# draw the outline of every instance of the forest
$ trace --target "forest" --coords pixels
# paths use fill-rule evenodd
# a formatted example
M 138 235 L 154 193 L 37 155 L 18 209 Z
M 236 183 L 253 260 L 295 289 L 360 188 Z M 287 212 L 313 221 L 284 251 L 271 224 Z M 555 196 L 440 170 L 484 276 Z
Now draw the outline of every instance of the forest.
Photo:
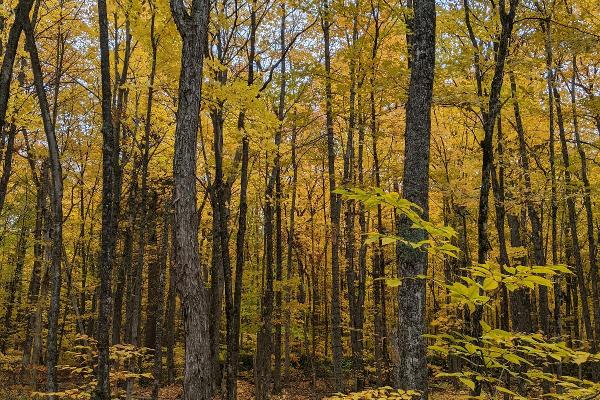
M 596 0 L 61 0 L 0 0 L 0 400 L 97 400 L 374 399 L 600 399 L 600 65 L 600 3 Z

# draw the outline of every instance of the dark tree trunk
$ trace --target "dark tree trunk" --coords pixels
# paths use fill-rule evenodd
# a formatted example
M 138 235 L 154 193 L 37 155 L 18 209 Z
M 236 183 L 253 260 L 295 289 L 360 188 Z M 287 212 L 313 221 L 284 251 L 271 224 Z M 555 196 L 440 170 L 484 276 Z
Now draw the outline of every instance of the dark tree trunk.
M 36 182 L 36 216 L 33 234 L 34 243 L 33 248 L 33 267 L 28 289 L 27 304 L 28 308 L 27 317 L 27 321 L 23 351 L 23 365 L 26 369 L 31 366 L 31 362 L 33 341 L 33 335 L 35 328 L 37 315 L 36 310 L 41 288 L 41 279 L 44 249 L 43 242 L 43 227 L 44 213 L 47 195 L 47 182 L 44 178 L 47 174 L 42 170 L 38 179 L 32 159 L 32 173 Z M 43 162 L 42 169 L 46 165 Z M 29 158 L 31 156 L 28 151 Z
M 29 233 L 29 229 L 25 222 L 26 214 L 21 217 L 21 226 L 13 259 L 14 265 L 14 271 L 6 289 L 7 295 L 4 304 L 6 308 L 3 320 L 3 328 L 4 335 L 0 344 L 0 351 L 6 355 L 7 343 L 10 337 L 14 334 L 12 325 L 14 309 L 19 306 L 18 301 L 20 291 L 21 292 L 23 269 L 25 261 L 25 257 L 27 248 L 27 237 Z
M 52 211 L 52 223 L 50 233 L 52 240 L 51 273 L 51 299 L 48 314 L 47 373 L 47 392 L 58 392 L 57 367 L 59 354 L 58 341 L 58 323 L 60 307 L 61 273 L 62 251 L 63 244 L 62 239 L 63 214 L 62 205 L 63 192 L 62 169 L 57 140 L 43 81 L 43 75 L 35 41 L 34 33 L 27 14 L 22 22 L 25 32 L 27 49 L 30 55 L 32 71 L 42 119 L 48 145 L 51 177 L 51 185 L 50 200 Z
M 558 261 L 557 217 L 558 210 L 557 193 L 556 170 L 555 164 L 556 160 L 555 151 L 554 101 L 553 91 L 554 83 L 554 77 L 552 45 L 550 20 L 546 19 L 544 22 L 545 36 L 545 48 L 546 68 L 547 72 L 546 77 L 548 100 L 549 118 L 549 157 L 551 181 L 551 202 L 550 206 L 551 238 L 552 242 L 551 246 L 552 258 L 552 263 L 557 265 Z M 555 332 L 560 332 L 560 322 L 561 292 L 560 281 L 558 278 L 554 284 L 554 310 Z M 532 225 L 532 232 L 534 228 Z
M 590 267 L 590 274 L 592 286 L 592 300 L 594 319 L 594 326 L 595 348 L 600 340 L 600 297 L 596 252 L 596 240 L 594 230 L 594 222 L 591 195 L 591 188 L 589 179 L 586 154 L 583 147 L 579 127 L 576 100 L 576 90 L 577 60 L 576 55 L 573 55 L 572 65 L 573 67 L 573 73 L 570 90 L 573 119 L 573 127 L 576 145 L 580 160 L 580 166 L 581 178 L 584 189 L 584 205 L 586 216 L 586 222 Z
M 288 231 L 287 236 L 287 249 L 286 254 L 287 278 L 288 282 L 293 278 L 294 274 L 293 263 L 293 259 L 295 227 L 295 217 L 296 211 L 298 167 L 296 151 L 297 128 L 293 120 L 292 136 L 291 139 L 291 157 L 292 179 L 290 184 L 291 196 L 291 200 Z M 286 292 L 286 301 L 288 305 L 285 317 L 285 358 L 284 373 L 286 383 L 289 383 L 291 357 L 290 352 L 291 330 L 291 312 L 288 308 L 292 298 L 290 286 Z M 298 292 L 298 303 L 305 304 L 304 272 L 298 268 L 298 274 L 300 281 Z M 308 354 L 308 346 L 306 345 L 304 354 Z M 304 331 L 305 337 L 305 342 L 307 342 L 306 328 Z M 305 322 L 309 321 L 305 314 Z
M 342 338 L 340 292 L 339 245 L 340 217 L 340 200 L 337 194 L 332 193 L 336 188 L 335 151 L 333 117 L 333 105 L 331 64 L 330 28 L 332 24 L 330 6 L 327 0 L 323 2 L 322 17 L 322 26 L 324 42 L 325 83 L 326 122 L 327 140 L 328 166 L 330 201 L 331 256 L 331 274 L 332 278 L 331 287 L 331 341 L 333 361 L 333 372 L 336 391 L 343 391 L 342 355 L 343 357 Z
M 360 324 L 361 312 L 358 302 L 358 275 L 355 269 L 355 223 L 356 205 L 354 201 L 347 201 L 345 204 L 345 213 L 344 217 L 345 221 L 344 231 L 345 241 L 345 263 L 346 283 L 348 291 L 348 298 L 351 330 L 350 331 L 350 338 L 353 362 L 353 371 L 355 376 L 359 381 L 362 371 L 360 371 L 361 360 L 358 330 Z M 346 187 L 355 183 L 355 177 L 354 164 L 355 160 L 354 137 L 356 126 L 356 71 L 357 67 L 355 58 L 351 56 L 349 64 L 350 83 L 349 94 L 349 109 L 348 128 L 347 132 L 342 184 Z M 356 13 L 353 18 L 352 37 L 350 46 L 355 46 L 358 36 L 358 22 Z M 355 380 L 355 387 L 360 384 Z
M 496 218 L 495 220 L 498 237 L 499 251 L 499 260 L 502 271 L 510 264 L 507 248 L 505 230 L 506 211 L 505 206 L 506 195 L 505 195 L 503 154 L 504 148 L 501 118 L 499 114 L 497 125 L 497 143 L 498 160 L 497 165 L 492 165 L 491 173 L 492 187 L 494 198 L 495 214 Z M 506 331 L 509 331 L 509 295 L 506 286 L 502 284 L 501 288 L 500 313 L 500 328 Z
M 358 254 L 358 267 L 356 281 L 356 290 L 357 290 L 355 302 L 356 313 L 354 326 L 356 338 L 353 363 L 356 376 L 356 381 L 355 390 L 363 390 L 365 382 L 364 359 L 364 335 L 363 331 L 365 315 L 364 306 L 366 295 L 367 259 L 367 247 L 361 242 L 367 235 L 368 226 L 366 211 L 364 204 L 358 203 L 358 217 L 360 229 L 360 238 Z M 358 101 L 358 111 L 360 114 L 358 120 L 358 157 L 357 161 L 358 173 L 358 186 L 364 187 L 364 147 L 365 135 L 364 118 L 362 112 L 361 96 Z
M 0 69 L 0 138 L 4 138 L 4 130 L 6 123 L 6 115 L 8 107 L 8 102 L 10 95 L 10 86 L 12 79 L 14 63 L 21 34 L 24 28 L 24 23 L 29 20 L 29 16 L 33 4 L 33 0 L 19 0 L 14 11 L 15 18 L 14 22 L 9 31 L 7 41 L 5 47 L 3 60 Z M 4 198 L 0 198 L 0 213 L 2 210 L 3 202 Z
M 591 341 L 592 345 L 592 352 L 595 352 L 595 344 L 588 299 L 588 291 L 586 283 L 580 244 L 579 242 L 577 226 L 577 214 L 571 178 L 570 165 L 570 159 L 566 139 L 566 135 L 562 111 L 562 107 L 560 94 L 557 88 L 553 86 L 553 91 L 555 103 L 558 128 L 559 128 L 559 137 L 564 168 L 565 194 L 569 224 L 570 237 L 575 264 L 575 271 L 578 282 L 579 294 L 582 306 L 582 315 L 587 339 Z
M 157 289 L 155 294 L 156 298 L 155 321 L 154 334 L 155 343 L 151 344 L 154 348 L 153 373 L 154 380 L 152 390 L 152 400 L 158 400 L 159 390 L 162 379 L 162 345 L 164 306 L 164 287 L 169 241 L 169 232 L 170 208 L 167 201 L 163 207 L 163 227 L 161 235 L 161 242 L 159 247 L 157 246 L 156 263 L 158 266 L 158 276 Z
M 228 322 L 228 332 L 230 336 L 227 341 L 227 400 L 233 400 L 237 399 L 237 381 L 239 364 L 242 286 L 243 282 L 243 272 L 245 261 L 245 253 L 244 249 L 247 224 L 247 194 L 249 174 L 249 138 L 244 128 L 245 114 L 241 112 L 238 119 L 238 129 L 243 131 L 240 182 L 240 195 L 238 215 L 238 228 L 236 236 L 236 250 L 235 283 L 231 305 L 232 309 Z M 256 27 L 256 5 L 253 1 L 250 18 L 250 29 L 247 84 L 252 85 L 254 81 L 254 74 Z
M 119 146 L 113 125 L 111 105 L 111 87 L 107 9 L 106 0 L 98 0 L 99 35 L 101 67 L 102 134 L 103 138 L 102 163 L 103 188 L 102 193 L 102 221 L 100 263 L 99 273 L 100 279 L 97 334 L 98 350 L 97 385 L 93 396 L 93 400 L 110 400 L 110 384 L 109 373 L 110 369 L 109 348 L 109 329 L 112 304 L 111 294 L 113 261 L 115 254 L 118 213 L 115 207 L 115 188 L 117 180 L 118 158 Z
M 165 332 L 164 339 L 164 345 L 166 348 L 166 361 L 167 375 L 166 384 L 172 384 L 175 379 L 175 362 L 174 357 L 175 335 L 176 294 L 175 269 L 175 246 L 173 245 L 175 233 L 174 231 L 173 216 L 172 209 L 169 218 L 170 218 L 171 234 L 171 249 L 169 263 L 169 281 L 166 305 L 164 327 L 163 331 Z
M 131 321 L 133 317 L 134 306 L 133 285 L 135 271 L 133 259 L 133 244 L 137 227 L 138 201 L 138 163 L 136 159 L 131 170 L 131 187 L 129 188 L 128 209 L 127 217 L 128 221 L 123 240 L 123 253 L 121 258 L 121 262 L 124 272 L 118 271 L 118 277 L 122 272 L 126 281 L 125 290 L 125 321 Z M 131 333 L 130 324 L 126 322 L 125 331 L 125 343 L 131 343 Z M 120 329 L 122 321 L 118 321 L 113 321 L 113 333 L 115 329 L 114 325 L 117 324 Z M 117 301 L 122 302 L 120 298 L 117 299 L 115 294 L 115 305 L 113 312 L 117 311 Z M 122 292 L 117 294 L 122 296 Z
M 274 212 L 272 203 L 274 198 L 274 191 L 276 172 L 274 167 L 269 178 L 265 195 L 264 226 L 265 266 L 265 284 L 261 302 L 261 317 L 259 330 L 257 334 L 256 353 L 254 365 L 255 383 L 255 395 L 257 400 L 268 400 L 270 393 L 271 369 L 271 357 L 273 352 L 272 333 L 272 318 L 274 298 L 273 279 L 273 226 Z
M 196 166 L 197 138 L 201 97 L 203 61 L 206 43 L 210 9 L 210 3 L 206 0 L 192 0 L 189 12 L 183 0 L 171 0 L 171 10 L 182 40 L 181 70 L 179 80 L 179 93 L 175 135 L 175 153 L 173 166 L 174 182 L 175 233 L 176 281 L 182 304 L 185 335 L 185 363 L 183 400 L 207 400 L 211 398 L 212 384 L 209 342 L 209 319 L 207 295 L 202 278 L 198 251 L 197 222 Z
M 416 0 L 413 6 L 414 16 L 411 22 L 412 29 L 411 68 L 406 115 L 404 167 L 402 185 L 403 197 L 421 207 L 423 211 L 423 218 L 428 219 L 429 199 L 429 164 L 431 121 L 431 103 L 434 77 L 435 55 L 435 2 L 431 0 Z M 427 253 L 401 245 L 398 249 L 398 277 L 406 278 L 399 288 L 398 295 L 399 304 L 398 321 L 399 348 L 400 352 L 398 384 L 401 388 L 420 391 L 422 400 L 428 397 L 426 348 L 425 340 L 423 335 L 426 331 L 425 309 L 426 305 L 426 281 L 415 277 L 427 274 L 428 257 Z M 413 228 L 407 219 L 402 217 L 397 228 L 400 235 L 415 243 L 426 238 L 426 233 L 422 230 Z
M 138 211 L 137 196 L 137 179 L 138 167 L 135 162 L 132 171 L 132 177 L 131 192 L 129 198 L 129 223 L 126 228 L 124 236 L 123 253 L 119 263 L 117 263 L 116 282 L 113 305 L 112 344 L 117 344 L 121 342 L 123 294 L 126 282 L 129 290 L 132 284 L 133 248 L 134 236 L 136 232 L 135 227 L 135 219 Z M 115 56 L 114 60 L 115 90 L 116 99 L 113 131 L 115 138 L 116 148 L 119 149 L 120 133 L 123 128 L 123 136 L 126 130 L 122 123 L 126 113 L 127 96 L 128 92 L 125 85 L 128 77 L 132 38 L 130 30 L 130 24 L 129 13 L 125 14 L 125 45 L 122 70 L 118 72 L 118 57 L 119 49 L 118 34 L 115 34 Z M 118 158 L 120 150 L 116 150 L 115 155 L 113 204 L 115 223 L 115 234 L 118 234 L 118 219 L 120 215 L 120 208 L 123 172 L 121 163 Z M 126 317 L 128 322 L 132 321 L 131 308 L 133 298 L 130 289 L 127 293 L 127 304 Z M 130 324 L 127 324 L 125 331 L 125 340 L 129 343 L 131 339 L 131 333 Z M 115 25 L 115 30 L 119 29 Z
M 522 122 L 519 104 L 517 99 L 516 84 L 515 77 L 511 70 L 510 76 L 511 92 L 516 129 L 519 143 L 519 159 L 520 165 L 523 170 L 523 176 L 525 187 L 525 199 L 527 210 L 527 214 L 531 224 L 531 239 L 534 251 L 534 260 L 537 265 L 545 265 L 546 262 L 543 248 L 542 235 L 542 225 L 535 205 L 533 204 L 529 161 L 524 128 Z M 514 304 L 511 306 L 513 329 L 520 332 L 531 332 L 533 328 L 531 322 L 531 306 L 529 294 L 527 289 L 521 288 L 512 293 L 511 300 Z M 511 231 L 511 247 L 518 247 L 523 246 L 523 241 L 521 237 L 521 229 L 518 217 L 514 215 L 508 217 Z M 544 297 L 543 293 L 539 296 Z M 540 302 L 540 306 L 544 305 Z
M 0 139 L 3 143 L 0 143 L 0 151 L 4 146 L 4 155 L 3 159 L 1 158 L 3 162 L 2 174 L 0 177 L 0 212 L 2 211 L 6 196 L 9 179 L 12 171 L 12 160 L 14 152 L 14 144 L 17 131 L 15 124 L 11 124 L 10 127 L 7 138 L 6 139 L 1 131 L 0 134 Z M 5 145 L 4 140 L 7 140 Z
M 157 319 L 159 316 L 159 308 L 163 300 L 159 295 L 164 291 L 161 285 L 161 275 L 162 267 L 160 263 L 162 259 L 162 248 L 159 244 L 158 239 L 159 239 L 157 222 L 158 208 L 158 194 L 153 191 L 149 210 L 150 214 L 149 216 L 148 243 L 151 249 L 155 249 L 148 263 L 146 307 L 146 316 L 144 327 L 144 346 L 156 349 L 156 334 Z
M 276 139 L 277 151 L 275 162 L 275 229 L 276 279 L 280 288 L 275 294 L 275 311 L 274 342 L 274 353 L 273 390 L 274 394 L 279 394 L 282 388 L 281 377 L 282 345 L 282 294 L 281 285 L 283 277 L 283 252 L 282 229 L 282 195 L 281 172 L 281 133 L 285 116 L 286 76 L 286 60 L 285 56 L 286 42 L 285 38 L 286 20 L 286 13 L 284 5 L 281 13 L 280 34 L 280 68 L 281 80 L 279 94 L 279 101 L 277 115 L 280 124 Z
M 158 296 L 164 291 L 162 286 L 161 277 L 164 269 L 161 264 L 166 248 L 161 248 L 161 252 L 157 253 L 155 259 L 149 264 L 148 271 L 148 286 L 145 328 L 145 346 L 159 350 L 155 344 L 161 342 L 156 339 L 156 327 L 161 326 L 157 321 L 160 316 L 158 311 L 163 302 L 162 296 Z M 152 125 L 151 121 L 152 117 L 152 110 L 154 94 L 154 84 L 156 72 L 157 58 L 157 49 L 158 43 L 155 34 L 155 13 L 154 6 L 151 5 L 152 13 L 150 27 L 150 36 L 152 49 L 151 68 L 148 87 L 147 98 L 147 104 L 145 122 L 144 155 L 147 163 L 149 162 L 150 138 Z M 158 213 L 158 195 L 153 192 L 153 200 L 150 212 Z M 156 219 L 155 217 L 154 228 L 154 233 L 150 240 L 152 244 L 158 248 L 158 240 L 156 232 Z M 163 224 L 167 226 L 167 214 L 165 214 Z M 163 237 L 168 234 L 168 231 L 163 233 Z
M 509 7 L 507 11 L 505 0 L 501 0 L 498 4 L 500 18 L 501 30 L 498 40 L 494 45 L 494 71 L 489 92 L 487 108 L 480 111 L 483 124 L 484 136 L 481 146 L 483 151 L 481 173 L 481 185 L 479 199 L 477 225 L 477 233 L 478 253 L 477 262 L 482 264 L 487 261 L 490 249 L 488 228 L 489 212 L 489 195 L 491 183 L 491 177 L 493 166 L 493 132 L 497 117 L 500 113 L 500 96 L 503 83 L 505 65 L 517 7 L 520 0 L 508 0 Z M 480 50 L 478 41 L 474 35 L 470 20 L 470 12 L 468 0 L 464 0 L 465 18 L 474 53 L 474 64 L 476 72 L 477 92 L 479 97 L 483 97 L 483 74 L 480 63 Z M 483 306 L 478 306 L 469 318 L 471 325 L 471 335 L 476 338 L 480 338 L 482 334 L 481 322 L 483 315 Z M 481 394 L 481 383 L 477 382 L 473 394 L 477 395 Z
M 379 240 L 374 246 L 373 250 L 372 273 L 373 278 L 374 328 L 374 351 L 375 363 L 378 379 L 377 381 L 379 385 L 383 384 L 382 380 L 385 355 L 382 350 L 385 348 L 386 334 L 385 318 L 383 315 L 383 306 L 385 294 L 385 282 L 381 279 L 385 274 L 385 264 L 382 240 Z M 372 12 L 374 20 L 374 35 L 371 56 L 370 86 L 369 94 L 370 112 L 370 131 L 372 138 L 373 171 L 375 183 L 375 187 L 380 188 L 381 182 L 380 167 L 378 149 L 378 139 L 375 98 L 375 89 L 376 61 L 379 44 L 380 27 L 379 16 L 379 11 L 373 8 Z M 382 205 L 377 205 L 377 233 L 384 234 L 383 215 Z

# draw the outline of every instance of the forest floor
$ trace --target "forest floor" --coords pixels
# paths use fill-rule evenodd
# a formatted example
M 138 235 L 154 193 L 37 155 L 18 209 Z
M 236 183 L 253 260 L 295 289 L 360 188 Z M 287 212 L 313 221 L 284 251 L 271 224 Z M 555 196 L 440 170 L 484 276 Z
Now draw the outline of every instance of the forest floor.
M 332 394 L 332 385 L 327 379 L 318 379 L 316 383 L 316 389 L 313 388 L 310 380 L 306 379 L 300 371 L 295 371 L 290 380 L 289 384 L 283 389 L 281 394 L 270 396 L 274 400 L 310 400 L 326 398 Z M 33 386 L 25 383 L 32 378 L 28 373 L 24 373 L 16 364 L 9 368 L 0 368 L 0 400 L 23 400 L 32 398 Z M 429 396 L 430 400 L 466 400 L 468 396 L 450 385 L 441 387 L 433 387 Z M 238 400 L 254 400 L 254 386 L 251 382 L 251 376 L 244 376 L 238 382 Z M 159 400 L 176 400 L 180 398 L 182 393 L 182 387 L 180 383 L 160 388 Z M 132 400 L 151 400 L 151 384 L 144 384 L 139 386 Z M 61 375 L 61 390 L 76 389 L 80 383 L 70 374 Z M 43 391 L 45 387 L 45 368 L 41 366 L 35 370 L 38 391 Z M 224 400 L 218 395 L 214 400 Z M 66 398 L 84 398 L 75 396 Z
M 288 388 L 284 389 L 280 395 L 272 396 L 272 400 L 304 400 L 321 399 L 328 395 L 323 384 L 317 391 L 315 396 L 308 380 L 302 382 L 295 382 Z M 28 386 L 17 384 L 0 386 L 0 400 L 23 400 L 31 398 L 32 388 Z M 175 400 L 179 399 L 182 393 L 181 385 L 171 385 L 160 389 L 159 396 L 159 400 Z M 430 396 L 430 400 L 460 400 L 467 399 L 468 395 L 448 390 L 450 391 L 434 391 Z M 254 386 L 249 381 L 240 380 L 238 383 L 238 400 L 249 400 L 254 399 Z M 150 389 L 141 388 L 135 395 L 132 400 L 150 400 Z M 222 400 L 219 396 L 214 400 Z

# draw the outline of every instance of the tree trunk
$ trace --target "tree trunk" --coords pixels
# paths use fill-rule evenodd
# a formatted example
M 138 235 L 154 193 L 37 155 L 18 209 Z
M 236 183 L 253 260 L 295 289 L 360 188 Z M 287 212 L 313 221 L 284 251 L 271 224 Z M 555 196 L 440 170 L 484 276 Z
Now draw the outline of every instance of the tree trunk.
M 166 348 L 166 361 L 167 375 L 166 384 L 173 384 L 175 379 L 175 362 L 174 357 L 175 335 L 176 294 L 175 270 L 176 262 L 174 240 L 175 235 L 172 210 L 170 210 L 169 221 L 171 228 L 171 249 L 169 263 L 169 282 L 166 305 L 164 327 L 163 331 L 165 332 L 164 339 L 164 345 Z
M 58 384 L 56 367 L 58 363 L 59 352 L 57 336 L 60 307 L 61 273 L 62 250 L 63 244 L 62 239 L 63 215 L 62 204 L 63 192 L 62 169 L 57 140 L 43 81 L 43 75 L 35 41 L 34 33 L 28 15 L 24 15 L 22 23 L 25 31 L 27 49 L 30 55 L 35 87 L 38 100 L 49 152 L 52 191 L 50 196 L 52 212 L 52 223 L 51 230 L 52 246 L 51 269 L 51 297 L 48 315 L 47 372 L 47 392 L 58 392 Z
M 163 207 L 163 227 L 161 237 L 160 249 L 157 247 L 158 251 L 156 263 L 158 266 L 158 278 L 156 296 L 155 323 L 155 336 L 154 334 L 155 343 L 153 343 L 154 351 L 153 375 L 154 379 L 152 390 L 152 400 L 158 400 L 159 390 L 162 378 L 162 349 L 164 294 L 164 286 L 169 240 L 169 233 L 170 207 L 166 201 Z
M 591 351 L 595 353 L 595 344 L 589 307 L 588 292 L 585 277 L 578 235 L 577 224 L 577 213 L 574 200 L 573 193 L 570 168 L 570 161 L 566 139 L 560 94 L 556 87 L 553 87 L 553 91 L 556 109 L 557 122 L 559 129 L 559 137 L 564 168 L 565 196 L 569 221 L 569 229 L 571 237 L 572 250 L 575 263 L 575 271 L 578 282 L 579 294 L 582 306 L 582 315 L 587 339 L 592 342 L 592 347 Z
M 2 175 L 0 177 L 0 212 L 2 211 L 6 196 L 9 179 L 12 171 L 12 160 L 14 152 L 14 144 L 17 131 L 15 123 L 11 123 L 8 135 L 6 139 L 6 145 L 4 142 L 5 138 L 2 132 L 0 132 L 2 143 L 0 143 L 0 150 L 5 146 L 3 161 Z
M 333 116 L 333 106 L 331 64 L 330 29 L 332 22 L 329 2 L 325 0 L 323 4 L 322 15 L 322 26 L 324 42 L 325 86 L 326 120 L 328 165 L 330 200 L 331 252 L 331 274 L 332 278 L 331 287 L 331 338 L 335 391 L 343 391 L 342 359 L 343 354 L 342 341 L 340 290 L 339 247 L 340 213 L 340 198 L 332 192 L 336 189 L 335 166 L 335 158 Z
M 510 262 L 507 249 L 505 230 L 506 211 L 505 206 L 505 201 L 504 170 L 503 149 L 504 143 L 501 120 L 501 116 L 499 114 L 497 125 L 497 145 L 498 159 L 497 166 L 493 165 L 490 172 L 491 176 L 496 219 L 495 220 L 498 237 L 499 251 L 499 259 L 501 270 L 504 271 L 507 266 L 510 266 Z M 509 295 L 505 284 L 501 284 L 500 317 L 500 328 L 505 331 L 509 331 Z
M 277 115 L 279 122 L 278 133 L 276 137 L 277 152 L 275 160 L 275 229 L 276 279 L 280 288 L 275 294 L 275 302 L 274 353 L 273 390 L 274 394 L 279 394 L 281 390 L 282 332 L 282 294 L 281 285 L 283 278 L 283 253 L 282 230 L 282 195 L 281 172 L 281 151 L 280 147 L 281 137 L 285 115 L 286 77 L 286 61 L 285 56 L 286 42 L 285 38 L 286 18 L 285 3 L 282 3 L 281 23 L 280 24 L 280 71 L 281 77 Z
M 32 174 L 35 174 L 36 188 L 36 216 L 33 234 L 34 243 L 33 248 L 33 267 L 28 289 L 27 306 L 28 311 L 25 338 L 23 346 L 23 365 L 26 369 L 31 366 L 31 362 L 33 341 L 33 334 L 35 329 L 37 313 L 35 311 L 37 307 L 41 288 L 41 279 L 43 260 L 44 247 L 43 242 L 43 228 L 44 212 L 47 194 L 47 183 L 44 178 L 45 175 L 42 169 L 39 179 L 35 171 L 35 166 L 32 160 Z M 31 156 L 28 150 L 29 158 Z
M 290 184 L 291 196 L 291 200 L 287 241 L 286 261 L 288 286 L 286 292 L 286 302 L 288 306 L 286 311 L 285 320 L 285 358 L 284 373 L 286 383 L 289 383 L 290 371 L 290 361 L 291 322 L 291 311 L 289 310 L 291 301 L 291 288 L 289 284 L 294 275 L 293 262 L 293 256 L 295 232 L 295 221 L 297 194 L 298 163 L 296 153 L 297 128 L 293 120 L 291 143 L 291 157 L 292 179 Z M 298 292 L 298 303 L 305 304 L 304 272 L 298 268 L 298 274 L 300 281 Z M 306 343 L 307 341 L 306 329 L 304 329 Z M 305 314 L 305 322 L 308 322 L 307 314 Z M 308 353 L 307 345 L 304 354 Z
M 25 221 L 26 217 L 25 210 L 21 218 L 21 226 L 13 259 L 14 265 L 14 271 L 6 289 L 8 293 L 4 304 L 6 308 L 3 320 L 3 329 L 4 335 L 0 344 L 0 351 L 6 355 L 7 344 L 8 340 L 14 333 L 12 330 L 13 313 L 15 308 L 19 306 L 18 301 L 19 293 L 21 292 L 23 269 L 25 261 L 25 257 L 27 248 L 27 237 L 29 233 L 29 229 Z
M 573 55 L 572 65 L 573 67 L 573 73 L 570 92 L 573 117 L 573 126 L 576 145 L 580 160 L 581 179 L 583 183 L 584 191 L 584 206 L 586 214 L 587 228 L 588 249 L 590 265 L 590 274 L 592 286 L 592 300 L 594 319 L 594 327 L 595 345 L 596 349 L 600 338 L 600 297 L 596 252 L 596 240 L 594 230 L 594 222 L 591 195 L 591 188 L 589 179 L 586 154 L 583 147 L 579 128 L 576 101 L 576 90 L 577 60 L 576 55 Z
M 272 204 L 273 198 L 276 174 L 275 170 L 270 174 L 265 195 L 264 228 L 265 264 L 265 285 L 261 301 L 261 317 L 259 330 L 257 334 L 256 353 L 254 365 L 255 381 L 255 395 L 257 400 L 268 400 L 270 392 L 271 370 L 271 356 L 273 351 L 272 336 L 272 319 L 274 294 L 273 283 L 273 221 L 274 213 Z
M 109 49 L 107 9 L 106 0 L 98 0 L 99 33 L 101 70 L 102 138 L 103 136 L 102 165 L 103 186 L 102 193 L 102 221 L 100 263 L 99 275 L 100 279 L 97 340 L 98 354 L 97 385 L 92 397 L 96 400 L 110 400 L 110 384 L 109 333 L 111 306 L 111 294 L 113 261 L 115 254 L 118 214 L 115 208 L 115 189 L 117 178 L 119 145 L 113 124 L 111 105 L 111 87 Z
M 434 0 L 418 0 L 413 4 L 414 18 L 411 22 L 412 30 L 411 66 L 410 79 L 406 109 L 405 146 L 403 180 L 403 197 L 422 208 L 422 217 L 428 220 L 429 200 L 429 164 L 431 121 L 431 105 L 434 75 L 435 57 L 435 23 L 436 19 L 435 4 Z M 425 309 L 426 305 L 426 282 L 415 276 L 427 274 L 428 257 L 427 253 L 407 246 L 400 246 L 398 256 L 398 276 L 404 279 L 398 291 L 398 328 L 400 357 L 398 369 L 399 373 L 397 385 L 402 388 L 416 390 L 422 393 L 420 397 L 425 400 L 428 396 L 426 346 L 423 335 L 426 331 Z M 404 217 L 397 228 L 399 235 L 414 243 L 426 238 L 426 234 L 423 230 L 411 228 L 411 223 Z
M 206 0 L 193 0 L 189 14 L 183 0 L 171 0 L 171 10 L 182 40 L 181 70 L 179 80 L 179 92 L 175 136 L 175 153 L 173 165 L 174 182 L 175 232 L 176 281 L 183 310 L 186 349 L 185 362 L 183 400 L 207 400 L 211 398 L 212 381 L 209 354 L 209 314 L 206 291 L 202 280 L 198 249 L 197 226 L 196 162 L 197 142 L 201 96 L 204 50 L 206 45 L 210 8 L 210 3 Z
M 4 53 L 2 64 L 0 68 L 0 137 L 4 138 L 4 130 L 6 123 L 6 115 L 8 107 L 8 102 L 10 95 L 10 85 L 12 80 L 13 68 L 16 55 L 21 34 L 23 30 L 25 21 L 29 21 L 29 16 L 33 4 L 33 0 L 19 0 L 14 11 L 15 18 L 14 22 L 9 31 Z M 4 198 L 0 198 L 0 213 L 2 210 L 3 202 Z

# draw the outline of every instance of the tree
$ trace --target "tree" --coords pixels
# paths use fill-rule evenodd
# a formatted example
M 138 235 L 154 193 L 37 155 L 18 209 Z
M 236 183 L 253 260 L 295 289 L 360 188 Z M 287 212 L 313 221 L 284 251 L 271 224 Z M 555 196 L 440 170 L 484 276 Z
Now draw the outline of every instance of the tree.
M 422 218 L 428 218 L 429 202 L 429 164 L 431 121 L 431 103 L 433 87 L 435 59 L 435 2 L 428 0 L 418 0 L 413 3 L 414 16 L 410 24 L 412 28 L 411 49 L 411 69 L 406 112 L 404 169 L 402 184 L 403 197 L 419 206 L 422 211 Z M 425 282 L 418 276 L 427 274 L 428 253 L 404 246 L 399 248 L 398 263 L 398 274 L 403 280 L 398 293 L 399 306 L 398 317 L 400 357 L 398 384 L 401 388 L 421 391 L 423 398 L 427 398 L 427 382 L 424 333 L 425 333 L 425 305 L 426 287 Z M 426 238 L 426 232 L 412 228 L 408 219 L 401 219 L 398 229 L 400 235 L 416 243 Z
M 113 260 L 115 256 L 116 236 L 118 220 L 118 211 L 115 206 L 115 191 L 119 149 L 118 132 L 114 130 L 111 100 L 111 85 L 110 80 L 107 5 L 105 0 L 98 0 L 99 37 L 100 47 L 101 76 L 102 134 L 103 141 L 102 152 L 102 224 L 100 262 L 100 295 L 98 311 L 98 353 L 97 385 L 94 394 L 94 400 L 110 400 L 110 382 L 109 337 L 110 315 L 112 308 L 111 291 Z
M 211 398 L 212 379 L 210 365 L 208 332 L 209 318 L 206 292 L 201 277 L 198 250 L 196 207 L 196 150 L 202 82 L 203 60 L 207 37 L 210 7 L 210 2 L 206 0 L 193 0 L 188 10 L 183 0 L 171 0 L 172 13 L 182 40 L 181 68 L 179 80 L 179 94 L 177 110 L 175 137 L 175 156 L 173 162 L 175 220 L 174 225 L 174 237 L 176 269 L 176 284 L 182 304 L 186 347 L 186 357 L 184 379 L 184 400 Z

